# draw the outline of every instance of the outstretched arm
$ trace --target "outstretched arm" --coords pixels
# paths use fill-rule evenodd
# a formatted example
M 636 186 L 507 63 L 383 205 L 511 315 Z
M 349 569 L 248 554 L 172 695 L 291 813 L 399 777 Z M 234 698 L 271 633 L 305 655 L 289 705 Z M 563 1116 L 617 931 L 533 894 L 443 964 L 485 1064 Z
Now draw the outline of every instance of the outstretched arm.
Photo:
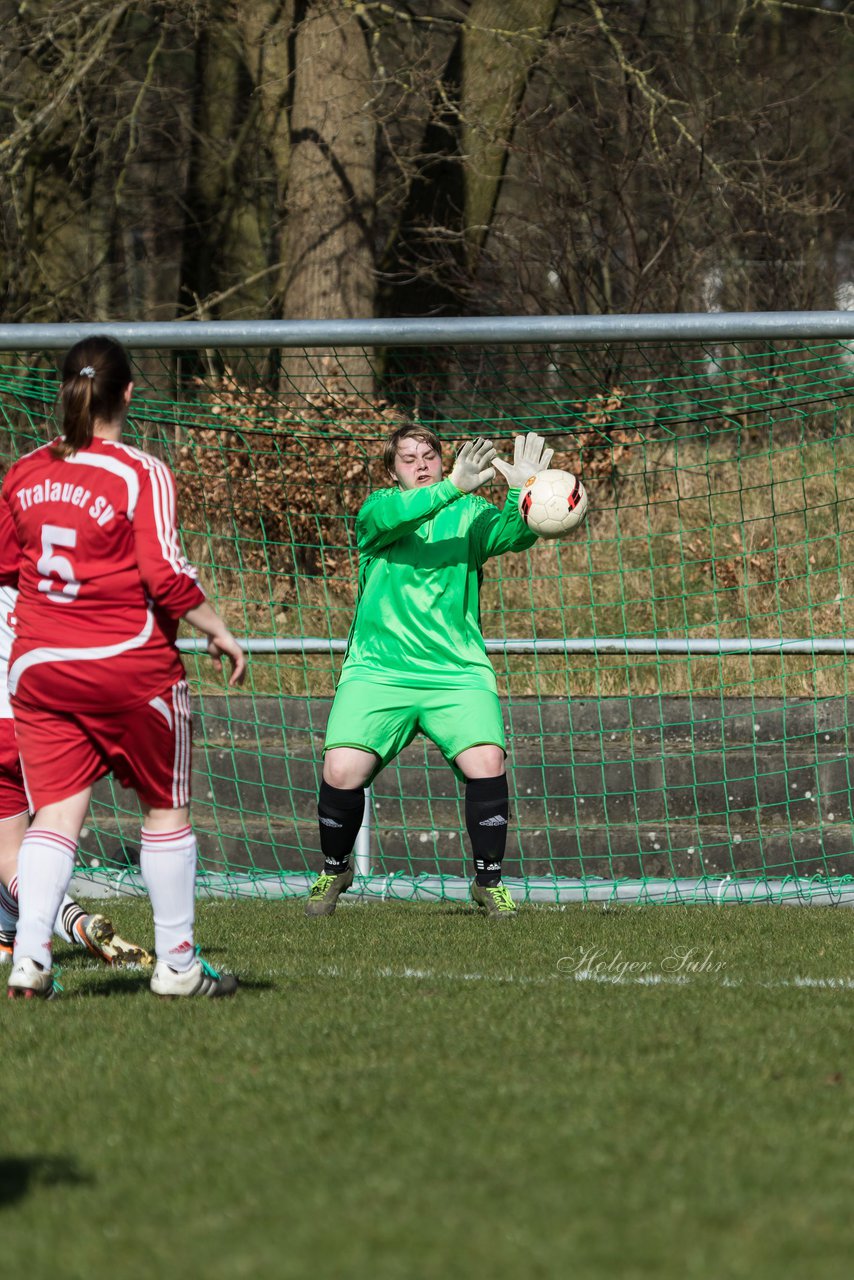
M 141 486 L 132 524 L 137 563 L 144 588 L 152 599 L 174 620 L 184 616 L 188 610 L 202 603 L 206 595 L 197 582 L 197 570 L 185 557 L 181 548 L 176 521 L 176 499 L 174 478 L 166 465 L 153 459 L 147 479 Z
M 446 478 L 437 484 L 409 490 L 386 489 L 371 495 L 359 511 L 356 522 L 357 545 L 360 551 L 374 553 L 412 532 L 448 505 L 461 497 L 461 491 Z
M 170 471 L 164 464 L 156 463 L 148 482 L 141 490 L 133 523 L 136 555 L 142 581 L 151 597 L 173 618 L 182 617 L 208 637 L 208 652 L 222 672 L 224 655 L 230 659 L 232 669 L 228 685 L 235 686 L 242 682 L 245 672 L 245 656 L 240 646 L 217 613 L 205 599 L 194 568 L 181 551 L 175 516 L 175 484 Z
M 493 507 L 484 507 L 473 525 L 473 534 L 476 540 L 476 555 L 479 565 L 494 556 L 507 552 L 523 550 L 533 545 L 537 536 L 530 531 L 519 514 L 518 507 L 519 491 L 530 477 L 547 469 L 553 456 L 553 450 L 545 447 L 544 439 L 535 433 L 515 436 L 514 462 L 510 464 L 497 457 L 493 460 L 493 467 L 502 474 L 510 487 L 504 509 L 500 512 Z
M 519 489 L 514 488 L 509 491 L 503 511 L 485 502 L 472 525 L 472 535 L 475 540 L 475 558 L 479 565 L 493 557 L 508 552 L 525 550 L 537 542 L 537 537 L 524 522 L 518 511 Z
M 358 550 L 373 553 L 380 550 L 412 532 L 464 493 L 472 492 L 494 477 L 492 464 L 496 452 L 490 441 L 478 439 L 462 445 L 449 477 L 434 485 L 406 490 L 385 490 L 371 496 L 362 507 L 355 522 Z

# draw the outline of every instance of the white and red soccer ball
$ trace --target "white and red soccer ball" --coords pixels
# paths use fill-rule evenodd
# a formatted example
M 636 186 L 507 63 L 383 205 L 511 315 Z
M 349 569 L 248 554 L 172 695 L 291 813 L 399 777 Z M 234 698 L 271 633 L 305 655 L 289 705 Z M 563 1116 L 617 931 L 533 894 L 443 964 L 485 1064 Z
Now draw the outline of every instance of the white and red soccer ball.
M 546 470 L 530 478 L 521 489 L 519 504 L 520 515 L 529 528 L 541 538 L 550 539 L 562 537 L 578 526 L 583 520 L 588 508 L 588 499 L 586 491 L 579 478 L 564 470 Z

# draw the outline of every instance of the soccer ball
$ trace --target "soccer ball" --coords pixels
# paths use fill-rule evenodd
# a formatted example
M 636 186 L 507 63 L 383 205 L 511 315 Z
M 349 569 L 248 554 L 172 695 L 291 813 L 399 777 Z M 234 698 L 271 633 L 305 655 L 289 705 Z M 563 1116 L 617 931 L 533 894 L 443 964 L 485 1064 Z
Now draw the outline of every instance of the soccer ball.
M 586 491 L 580 480 L 569 472 L 558 470 L 546 470 L 530 478 L 522 488 L 519 500 L 520 515 L 532 532 L 545 539 L 551 539 L 563 536 L 578 526 L 584 518 L 588 507 L 588 499 Z

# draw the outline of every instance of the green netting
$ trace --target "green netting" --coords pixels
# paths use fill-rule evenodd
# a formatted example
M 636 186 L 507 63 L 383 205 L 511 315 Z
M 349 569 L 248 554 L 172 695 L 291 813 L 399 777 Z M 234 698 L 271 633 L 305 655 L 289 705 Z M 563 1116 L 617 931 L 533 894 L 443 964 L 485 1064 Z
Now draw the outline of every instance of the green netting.
M 854 353 L 845 343 L 660 343 L 438 348 L 137 352 L 132 439 L 169 460 L 178 479 L 186 547 L 217 606 L 240 635 L 280 645 L 279 653 L 254 653 L 245 692 L 226 696 L 203 657 L 186 655 L 197 707 L 194 805 L 204 871 L 211 886 L 271 893 L 300 892 L 320 862 L 315 810 L 323 729 L 353 609 L 357 564 L 353 528 L 357 507 L 382 479 L 379 445 L 388 430 L 413 415 L 450 442 L 487 432 L 508 449 L 517 429 L 548 434 L 556 464 L 581 473 L 591 497 L 589 520 L 574 536 L 487 565 L 482 617 L 506 710 L 513 818 L 505 871 L 532 896 L 612 896 L 833 898 L 854 882 L 849 736 L 852 718 L 845 639 L 852 607 L 852 504 Z M 433 747 L 419 739 L 375 783 L 368 892 L 403 896 L 454 895 L 470 870 L 460 790 Z M 7 461 L 49 435 L 58 382 L 53 357 L 28 351 L 0 367 L 0 404 Z M 126 794 L 104 783 L 83 843 L 83 859 L 101 872 L 133 871 L 138 845 L 138 811 Z M 503 502 L 503 485 L 485 495 Z

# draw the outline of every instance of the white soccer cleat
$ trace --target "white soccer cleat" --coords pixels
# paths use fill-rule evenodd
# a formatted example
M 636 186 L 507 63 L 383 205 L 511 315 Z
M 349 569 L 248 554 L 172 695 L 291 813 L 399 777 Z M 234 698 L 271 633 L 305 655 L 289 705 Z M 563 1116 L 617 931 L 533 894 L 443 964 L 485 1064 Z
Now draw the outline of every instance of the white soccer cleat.
M 39 997 L 52 1000 L 57 994 L 58 989 L 54 982 L 52 968 L 44 968 L 31 959 L 25 957 L 13 965 L 8 982 L 8 995 L 10 999 L 21 998 L 30 999 Z
M 162 997 L 189 997 L 193 996 L 214 997 L 232 996 L 238 988 L 238 979 L 232 974 L 220 974 L 198 956 L 188 970 L 181 972 L 174 971 L 164 960 L 157 961 L 151 981 L 150 986 L 153 993 Z

